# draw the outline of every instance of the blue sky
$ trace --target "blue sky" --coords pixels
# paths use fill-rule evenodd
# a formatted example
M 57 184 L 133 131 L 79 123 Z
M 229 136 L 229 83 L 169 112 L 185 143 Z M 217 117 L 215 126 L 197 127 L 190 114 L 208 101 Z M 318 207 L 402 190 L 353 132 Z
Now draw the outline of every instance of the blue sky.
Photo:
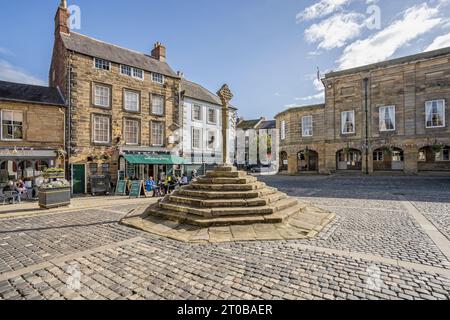
M 450 45 L 450 0 L 404 0 L 400 1 L 378 0 L 330 0 L 310 1 L 288 0 L 164 0 L 130 0 L 126 1 L 112 0 L 68 0 L 69 5 L 74 4 L 81 8 L 81 30 L 75 31 L 118 45 L 143 52 L 149 52 L 156 41 L 160 41 L 167 46 L 168 60 L 173 69 L 183 71 L 188 79 L 198 82 L 214 92 L 224 83 L 228 83 L 235 95 L 233 102 L 245 118 L 271 117 L 290 106 L 313 104 L 323 102 L 323 88 L 317 80 L 317 66 L 322 72 L 347 68 L 438 48 Z M 54 15 L 60 0 L 28 0 L 14 1 L 0 0 L 0 79 L 11 81 L 46 84 L 53 42 Z M 376 14 L 378 7 L 380 15 Z

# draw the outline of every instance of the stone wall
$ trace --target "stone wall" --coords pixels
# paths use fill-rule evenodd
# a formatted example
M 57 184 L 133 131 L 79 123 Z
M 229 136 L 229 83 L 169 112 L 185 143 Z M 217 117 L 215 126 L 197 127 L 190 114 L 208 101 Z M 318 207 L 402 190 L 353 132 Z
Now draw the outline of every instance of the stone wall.
M 445 163 L 418 163 L 418 154 L 421 147 L 434 144 L 435 141 L 450 146 L 450 55 L 443 56 L 369 70 L 358 70 L 353 73 L 332 74 L 324 79 L 326 103 L 324 109 L 317 106 L 292 109 L 277 116 L 277 127 L 281 130 L 281 121 L 286 120 L 287 135 L 286 140 L 281 142 L 281 151 L 288 152 L 290 173 L 297 173 L 297 153 L 306 147 L 319 153 L 319 173 L 330 173 L 337 170 L 336 153 L 341 149 L 352 148 L 360 150 L 363 156 L 362 171 L 371 173 L 375 170 L 390 167 L 386 164 L 381 167 L 373 162 L 373 151 L 384 146 L 390 146 L 402 149 L 404 153 L 404 172 L 415 173 L 419 170 L 450 170 L 450 166 Z M 446 111 L 446 128 L 427 129 L 425 125 L 425 101 L 445 99 Z M 396 129 L 391 132 L 379 132 L 379 107 L 391 105 L 396 106 Z M 355 110 L 356 125 L 354 134 L 341 134 L 341 112 Z M 314 121 L 314 138 L 301 138 L 301 116 L 313 115 Z M 365 79 L 367 79 L 368 142 L 368 162 L 366 166 L 366 102 Z
M 47 149 L 58 149 L 64 145 L 64 113 L 61 113 L 59 110 L 65 111 L 63 107 L 28 103 L 0 101 L 0 110 L 15 110 L 22 111 L 24 116 L 23 127 L 23 131 L 24 139 L 21 141 L 10 141 L 0 140 L 0 147 L 19 147 Z

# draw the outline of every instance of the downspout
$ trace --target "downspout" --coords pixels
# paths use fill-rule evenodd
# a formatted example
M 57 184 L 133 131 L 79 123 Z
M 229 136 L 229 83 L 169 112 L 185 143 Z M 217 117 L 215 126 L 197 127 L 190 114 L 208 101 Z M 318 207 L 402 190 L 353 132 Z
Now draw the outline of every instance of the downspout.
M 68 126 L 67 139 L 68 143 L 67 148 L 67 164 L 70 171 L 70 179 L 71 193 L 73 196 L 73 171 L 71 167 L 70 168 L 71 150 L 71 145 L 72 139 L 71 135 L 72 117 L 71 94 L 71 88 L 72 80 L 71 71 L 70 56 L 70 52 L 68 55 L 68 59 L 65 60 L 68 62 L 67 67 L 67 76 L 68 80 L 67 87 L 67 97 L 68 119 L 67 128 Z
M 369 120 L 368 99 L 368 86 L 369 80 L 368 78 L 364 78 L 365 96 L 365 157 L 366 169 L 365 171 L 366 175 L 369 175 Z

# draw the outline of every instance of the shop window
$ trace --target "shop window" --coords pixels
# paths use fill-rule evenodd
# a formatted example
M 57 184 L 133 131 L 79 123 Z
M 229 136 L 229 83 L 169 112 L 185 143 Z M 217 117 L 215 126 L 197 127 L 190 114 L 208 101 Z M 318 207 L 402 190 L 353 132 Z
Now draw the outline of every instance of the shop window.
M 383 151 L 375 151 L 374 154 L 373 160 L 376 161 L 383 161 L 384 157 Z

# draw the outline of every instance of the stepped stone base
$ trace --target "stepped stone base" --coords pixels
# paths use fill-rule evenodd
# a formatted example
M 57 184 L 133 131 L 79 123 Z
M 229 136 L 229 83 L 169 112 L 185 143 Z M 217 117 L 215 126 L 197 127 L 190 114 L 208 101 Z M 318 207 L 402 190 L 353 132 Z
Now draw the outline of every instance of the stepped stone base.
M 158 203 L 147 208 L 133 217 L 124 219 L 123 224 L 159 235 L 182 241 L 198 243 L 255 240 L 278 240 L 312 238 L 334 219 L 335 215 L 330 212 L 313 207 L 309 204 L 300 201 L 262 183 L 231 166 L 220 166 L 215 169 L 188 186 L 183 187 L 166 197 Z

